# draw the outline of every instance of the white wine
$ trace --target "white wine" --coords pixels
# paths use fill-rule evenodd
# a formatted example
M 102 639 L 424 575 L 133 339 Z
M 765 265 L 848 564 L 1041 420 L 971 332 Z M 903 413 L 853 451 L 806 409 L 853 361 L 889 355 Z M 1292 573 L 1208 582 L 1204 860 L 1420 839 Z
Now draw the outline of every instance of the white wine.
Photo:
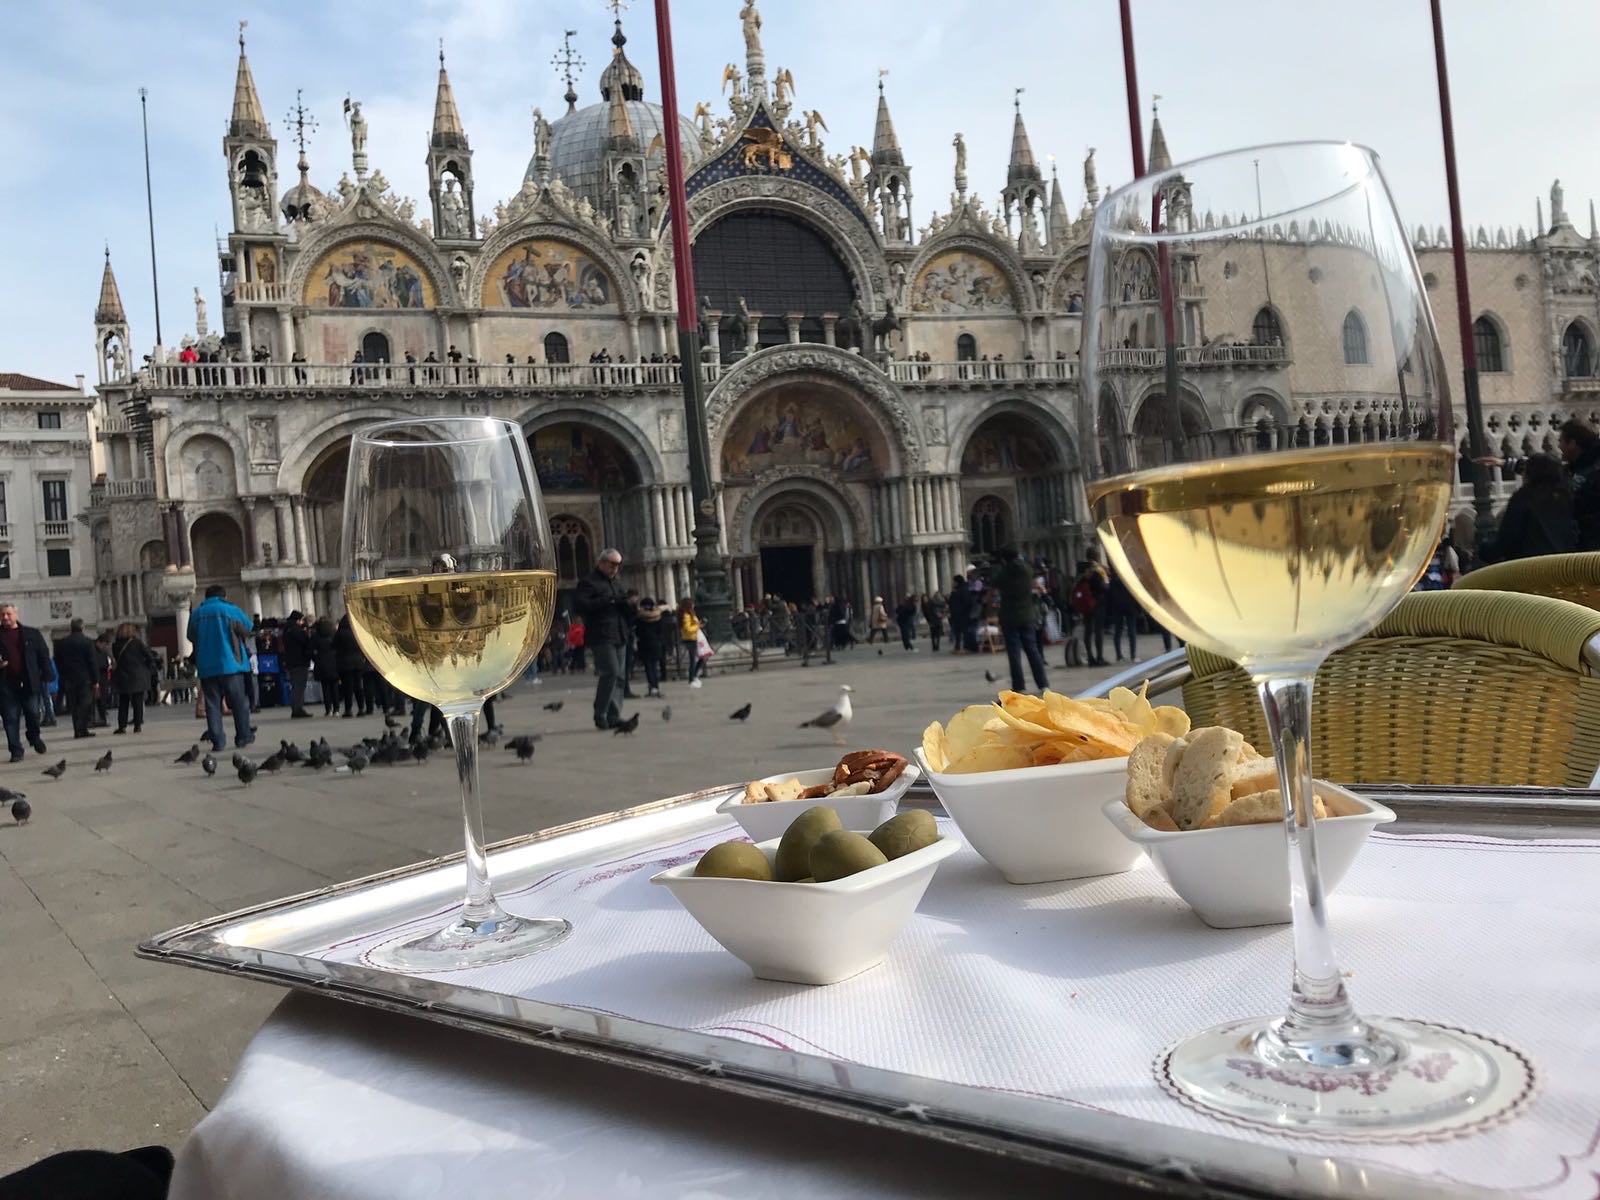
M 1379 622 L 1420 577 L 1442 531 L 1455 461 L 1455 451 L 1446 445 L 1390 444 L 1300 450 L 1151 469 L 1095 481 L 1088 488 L 1091 513 L 1112 563 L 1145 606 L 1175 634 L 1257 671 L 1305 664 L 1354 640 Z
M 496 571 L 412 576 L 345 585 L 344 598 L 358 642 L 372 665 L 386 680 L 406 694 L 437 705 L 461 704 L 490 695 L 514 681 L 544 644 L 553 614 L 557 580 L 551 571 Z

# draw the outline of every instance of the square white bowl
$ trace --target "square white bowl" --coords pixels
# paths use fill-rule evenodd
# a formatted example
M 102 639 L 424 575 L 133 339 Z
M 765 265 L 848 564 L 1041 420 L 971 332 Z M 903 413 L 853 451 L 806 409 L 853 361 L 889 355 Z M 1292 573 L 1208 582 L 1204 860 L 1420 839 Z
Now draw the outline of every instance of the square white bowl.
M 882 793 L 869 795 L 744 803 L 742 789 L 720 804 L 716 811 L 737 821 L 752 841 L 759 842 L 780 837 L 797 817 L 812 807 L 824 805 L 834 808 L 844 829 L 870 831 L 895 816 L 900 798 L 921 775 L 921 770 L 912 762 Z M 833 778 L 834 767 L 776 774 L 756 782 L 775 783 L 795 779 L 805 786 L 827 783 Z
M 1154 830 L 1132 813 L 1120 797 L 1103 804 L 1104 817 L 1132 844 L 1142 848 L 1163 878 L 1203 922 L 1215 928 L 1233 928 L 1290 922 L 1291 912 L 1285 831 L 1281 822 L 1230 826 L 1174 832 Z M 1330 816 L 1316 820 L 1316 837 L 1324 894 L 1331 894 L 1349 870 L 1374 826 L 1394 821 L 1397 815 L 1385 806 L 1320 780 L 1317 787 L 1330 807 Z
M 919 747 L 915 754 L 944 808 L 956 824 L 965 840 L 1011 884 L 1028 884 L 1119 873 L 1132 869 L 1141 857 L 1141 849 L 1105 826 L 1102 810 L 1107 799 L 1123 797 L 1126 784 L 1127 757 L 1077 763 L 965 774 L 933 773 Z
M 712 938 L 747 964 L 758 978 L 821 986 L 844 980 L 878 964 L 919 903 L 940 861 L 961 849 L 959 840 L 942 835 L 935 843 L 887 863 L 832 882 L 807 884 L 696 877 L 694 862 L 655 874 L 650 883 L 666 887 Z M 780 839 L 769 839 L 757 846 L 772 862 Z

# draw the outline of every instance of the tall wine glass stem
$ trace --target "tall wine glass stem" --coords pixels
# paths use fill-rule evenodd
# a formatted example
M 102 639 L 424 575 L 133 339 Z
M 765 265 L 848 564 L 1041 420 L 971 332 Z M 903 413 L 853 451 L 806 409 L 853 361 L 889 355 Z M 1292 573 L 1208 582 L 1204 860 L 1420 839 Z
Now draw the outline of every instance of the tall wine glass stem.
M 466 889 L 460 922 L 475 929 L 503 920 L 505 915 L 495 898 L 489 876 L 484 845 L 481 795 L 478 766 L 477 731 L 480 709 L 475 707 L 462 711 L 446 711 L 447 723 L 455 754 L 462 798 L 465 845 Z
M 1294 943 L 1294 967 L 1290 1002 L 1285 1017 L 1275 1023 L 1262 1052 L 1319 1066 L 1377 1066 L 1399 1048 L 1377 1035 L 1358 1017 L 1343 981 L 1330 934 L 1318 853 L 1309 736 L 1313 676 L 1309 674 L 1275 674 L 1257 677 L 1257 687 L 1275 749 L 1286 831 Z

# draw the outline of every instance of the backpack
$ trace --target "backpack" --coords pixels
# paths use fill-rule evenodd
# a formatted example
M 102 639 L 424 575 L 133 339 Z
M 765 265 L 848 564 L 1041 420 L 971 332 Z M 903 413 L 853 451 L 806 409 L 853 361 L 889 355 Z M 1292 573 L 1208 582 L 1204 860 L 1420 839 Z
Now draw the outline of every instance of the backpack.
M 1087 578 L 1081 578 L 1074 585 L 1069 593 L 1068 602 L 1069 606 L 1074 613 L 1085 615 L 1094 611 L 1096 604 L 1095 596 Z

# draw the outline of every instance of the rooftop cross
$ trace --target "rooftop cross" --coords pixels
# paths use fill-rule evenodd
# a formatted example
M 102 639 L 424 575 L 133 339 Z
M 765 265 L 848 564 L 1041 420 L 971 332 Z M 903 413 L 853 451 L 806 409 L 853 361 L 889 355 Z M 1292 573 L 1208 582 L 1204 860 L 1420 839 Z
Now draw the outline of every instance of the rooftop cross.
M 577 35 L 577 30 L 564 30 L 562 49 L 552 58 L 552 64 L 566 84 L 565 98 L 568 104 L 568 112 L 575 111 L 578 96 L 575 89 L 575 81 L 585 64 L 582 56 L 575 51 L 571 39 Z
M 285 120 L 294 130 L 294 140 L 302 154 L 305 152 L 307 136 L 318 130 L 318 124 L 311 112 L 304 107 L 302 89 L 296 89 L 296 103 L 289 111 Z

